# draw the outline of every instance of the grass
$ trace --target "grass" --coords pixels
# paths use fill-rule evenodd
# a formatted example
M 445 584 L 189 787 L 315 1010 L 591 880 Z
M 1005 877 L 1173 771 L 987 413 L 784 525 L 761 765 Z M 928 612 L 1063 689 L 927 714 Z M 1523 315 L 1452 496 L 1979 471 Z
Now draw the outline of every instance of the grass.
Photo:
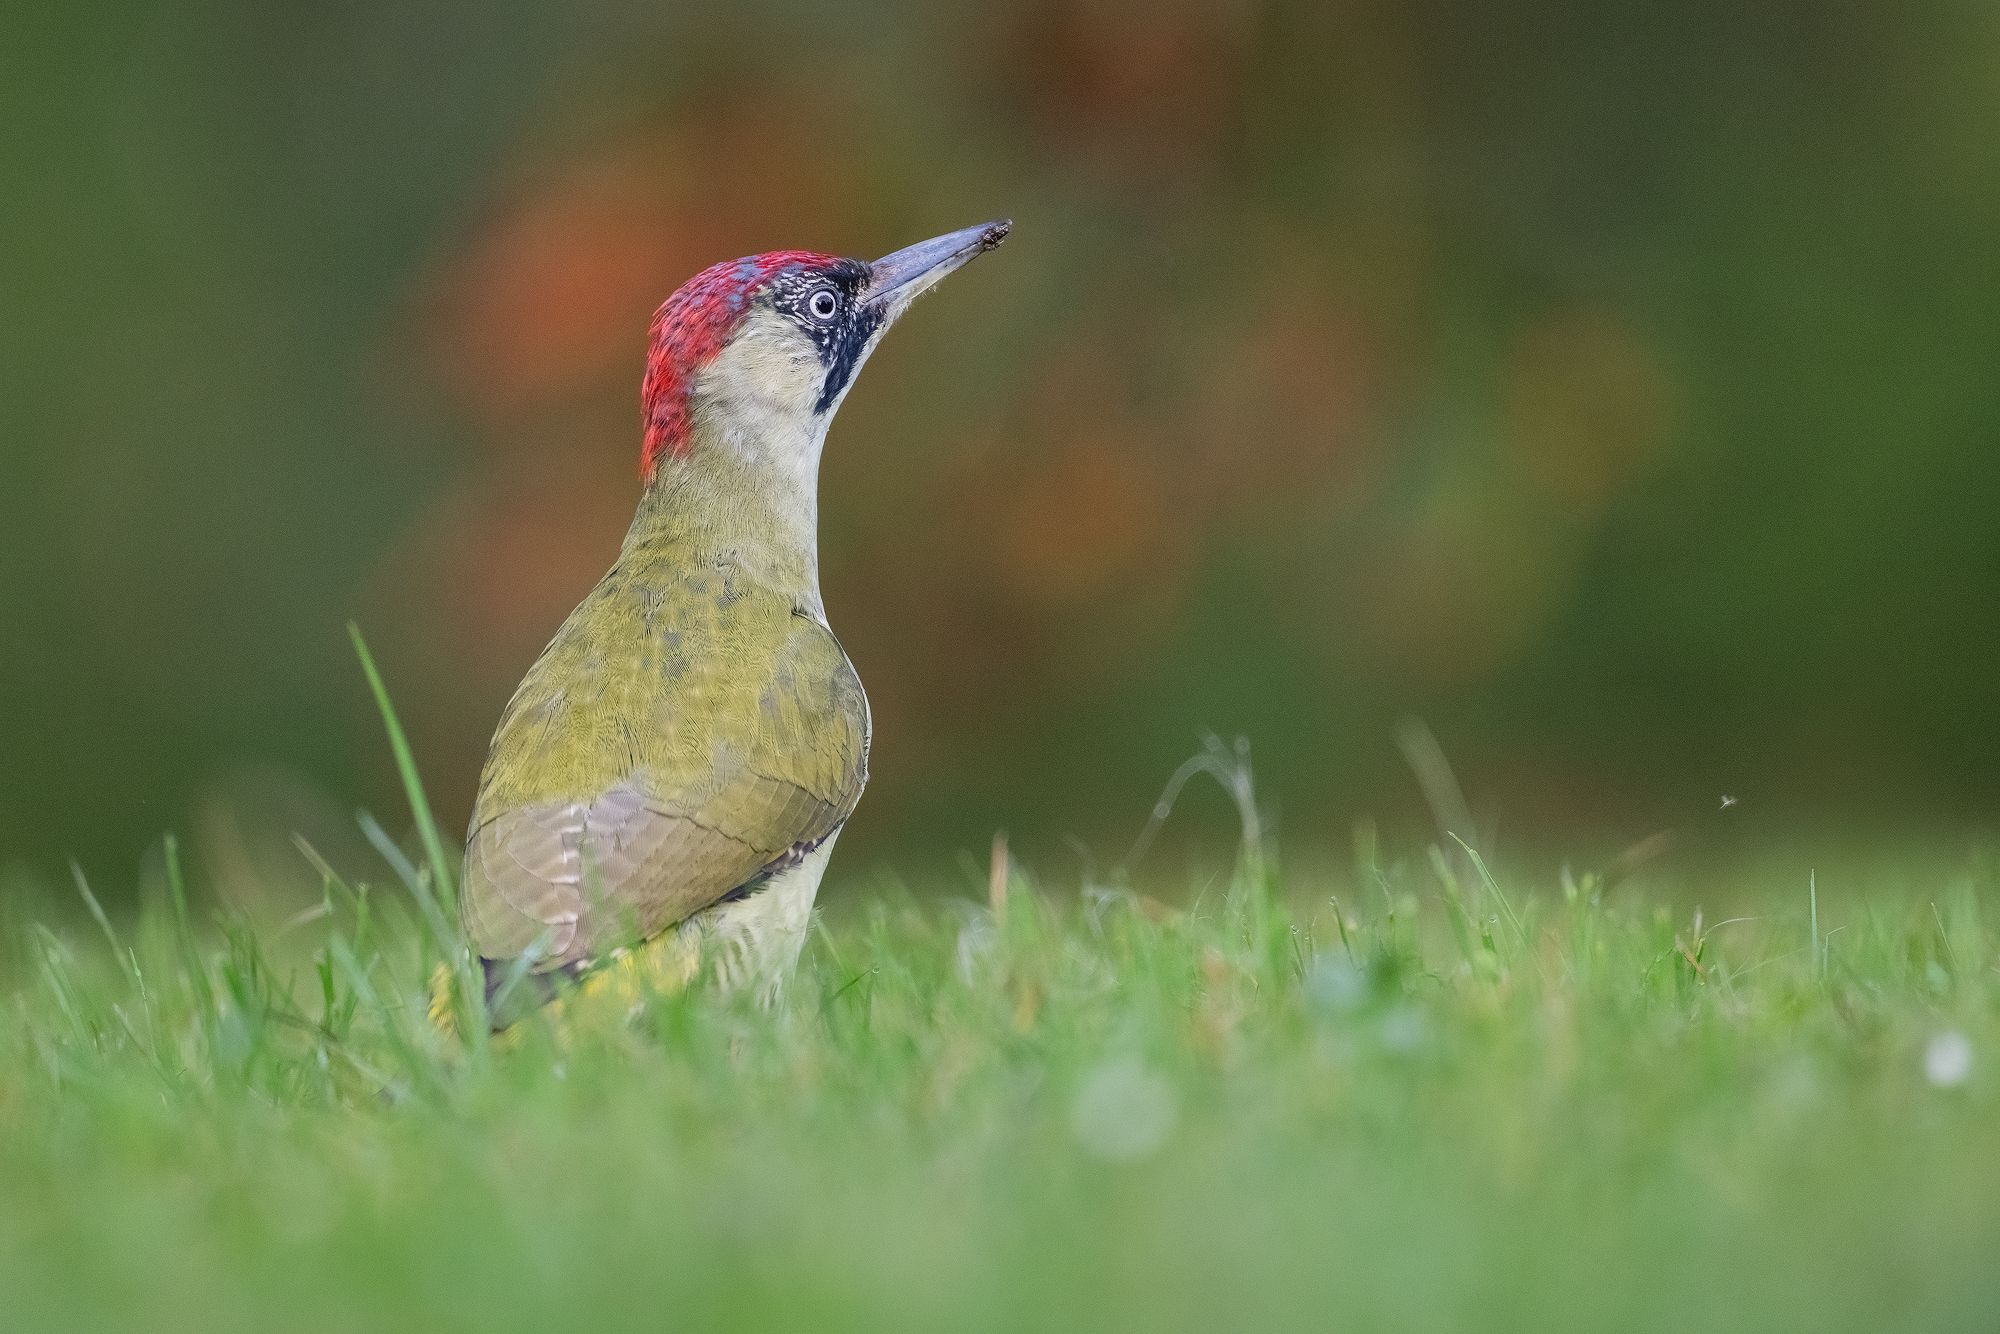
M 189 913 L 180 883 L 123 923 L 90 906 L 81 927 L 16 933 L 17 985 L 0 1024 L 0 1321 L 22 1330 L 857 1329 L 1992 1329 L 2000 1315 L 2000 1020 L 1990 860 L 1831 901 L 1823 886 L 1788 888 L 1777 911 L 1719 927 L 1595 880 L 1506 886 L 1475 853 L 1361 864 L 1337 883 L 1283 878 L 1256 844 L 1229 885 L 1180 913 L 1118 888 L 1039 893 L 1017 872 L 976 901 L 880 893 L 836 902 L 776 1010 L 701 987 L 634 998 L 573 997 L 561 1021 L 538 1015 L 507 1042 L 445 1038 L 426 1020 L 426 977 L 461 958 L 442 873 L 405 862 L 405 885 L 352 890 L 328 869 L 325 913 L 272 937 Z
M 170 903 L 152 906 L 116 945 L 39 930 L 25 948 L 35 966 L 0 1029 L 0 1284 L 12 1329 L 756 1328 L 809 1320 L 818 1328 L 1990 1328 L 2000 1307 L 2000 1133 L 1990 877 L 1966 873 L 1931 902 L 1851 912 L 1814 948 L 1807 909 L 1706 934 L 1641 902 L 1519 894 L 1519 925 L 1407 867 L 1386 869 L 1371 907 L 1282 902 L 1246 884 L 1208 909 L 1167 918 L 1125 893 L 1059 901 L 1014 880 L 1005 908 L 880 898 L 834 915 L 777 1011 L 696 990 L 572 1008 L 561 1028 L 537 1020 L 509 1047 L 442 1040 L 424 1019 L 427 934 L 375 894 L 330 917 L 316 957 L 284 970 L 244 931 L 205 944 Z M 1970 1046 L 1970 1073 L 1953 1082 L 1954 1034 Z

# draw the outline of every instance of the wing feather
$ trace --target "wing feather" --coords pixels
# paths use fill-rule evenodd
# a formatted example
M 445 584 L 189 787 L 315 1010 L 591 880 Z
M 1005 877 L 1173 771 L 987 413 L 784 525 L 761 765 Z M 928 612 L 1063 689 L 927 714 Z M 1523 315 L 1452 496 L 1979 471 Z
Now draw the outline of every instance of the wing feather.
M 538 968 L 554 968 L 592 957 L 619 939 L 651 936 L 715 902 L 774 862 L 820 842 L 843 823 L 865 785 L 869 727 L 866 701 L 850 663 L 830 632 L 766 590 L 736 584 L 729 597 L 632 596 L 616 569 L 593 594 L 599 615 L 574 614 L 510 701 L 495 737 L 468 841 L 463 911 L 467 931 L 484 958 L 515 958 L 547 933 L 550 945 Z

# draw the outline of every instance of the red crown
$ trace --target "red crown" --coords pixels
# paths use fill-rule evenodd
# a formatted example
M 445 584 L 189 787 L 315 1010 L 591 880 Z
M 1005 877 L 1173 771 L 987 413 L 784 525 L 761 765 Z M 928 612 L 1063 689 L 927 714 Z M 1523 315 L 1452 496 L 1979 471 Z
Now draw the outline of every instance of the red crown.
M 812 268 L 839 263 L 838 257 L 803 251 L 777 251 L 717 264 L 696 275 L 671 295 L 656 312 L 651 325 L 648 361 L 642 384 L 644 439 L 640 471 L 643 479 L 650 483 L 663 455 L 682 459 L 692 448 L 687 398 L 696 373 L 724 347 L 730 331 L 756 289 L 774 274 L 789 267 Z

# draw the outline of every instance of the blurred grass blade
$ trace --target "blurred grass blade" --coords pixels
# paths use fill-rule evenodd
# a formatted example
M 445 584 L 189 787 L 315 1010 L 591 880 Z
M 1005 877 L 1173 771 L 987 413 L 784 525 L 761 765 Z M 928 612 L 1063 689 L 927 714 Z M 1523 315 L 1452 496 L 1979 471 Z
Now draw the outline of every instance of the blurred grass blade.
M 1451 835 L 1463 849 L 1478 873 L 1484 886 L 1497 903 L 1519 942 L 1524 945 L 1528 942 L 1524 924 L 1488 869 L 1481 855 L 1474 846 L 1455 833 Z
M 40 948 L 36 952 L 37 966 L 64 1019 L 68 1022 L 73 1036 L 87 1045 L 92 1039 L 91 1027 L 81 1012 L 73 980 L 76 961 L 73 954 L 59 936 L 40 923 L 33 926 Z
M 1203 751 L 1189 758 L 1173 773 L 1154 806 L 1150 817 L 1117 872 L 1128 878 L 1170 816 L 1183 787 L 1198 773 L 1209 772 L 1236 805 L 1241 832 L 1237 871 L 1241 886 L 1261 891 L 1268 890 L 1265 838 L 1261 817 L 1257 810 L 1247 737 L 1237 736 L 1233 750 L 1212 733 L 1203 734 Z
M 436 1087 L 435 1075 L 437 1062 L 426 1057 L 410 1035 L 405 1013 L 386 1002 L 370 980 L 368 968 L 358 960 L 344 939 L 336 935 L 329 943 L 328 952 L 333 968 L 346 979 L 351 993 L 379 1019 L 382 1036 L 410 1076 L 423 1081 L 427 1087 Z M 410 1092 L 407 1086 L 399 1088 L 394 1081 L 357 1061 L 357 1066 L 366 1076 L 380 1081 L 383 1091 L 394 1097 Z
M 1476 837 L 1476 828 L 1462 789 L 1436 736 L 1421 717 L 1410 715 L 1400 720 L 1395 730 L 1395 741 L 1415 777 L 1440 831 L 1465 844 L 1458 831 Z
M 483 1050 L 489 1029 L 482 976 L 457 928 L 457 897 L 453 874 L 411 750 L 357 624 L 349 622 L 350 635 L 379 708 L 430 869 L 428 885 L 370 816 L 361 815 L 363 831 L 398 871 L 416 896 L 440 956 L 459 977 L 458 1004 L 465 1010 L 457 1027 L 474 1049 Z
M 1457 879 L 1443 850 L 1437 844 L 1431 844 L 1427 849 L 1434 873 L 1439 882 L 1446 907 L 1446 915 L 1454 939 L 1467 963 L 1476 966 L 1480 964 L 1474 945 L 1475 927 L 1472 918 L 1463 903 Z
M 456 933 L 451 930 L 446 916 L 427 878 L 370 814 L 365 810 L 356 813 L 357 823 L 369 841 L 397 873 L 418 903 L 421 916 L 436 948 L 447 954 L 454 946 Z
M 71 858 L 70 866 L 75 884 L 89 911 L 110 945 L 112 955 L 129 982 L 139 990 L 144 991 L 135 966 L 128 957 L 129 953 L 119 940 L 98 900 L 89 887 L 79 863 Z
M 341 898 L 341 905 L 354 914 L 355 922 L 351 938 L 352 947 L 358 953 L 365 952 L 371 926 L 368 901 L 368 885 L 362 884 L 358 889 L 349 885 L 345 880 L 304 836 L 294 832 L 293 844 L 322 877 L 323 901 L 329 912 L 334 911 L 333 896 L 337 890 Z
M 206 963 L 195 942 L 191 925 L 184 880 L 179 858 L 177 838 L 169 832 L 164 839 L 164 858 L 179 947 L 204 1023 L 214 1019 L 214 994 Z
M 454 879 L 445 855 L 445 849 L 426 797 L 415 760 L 394 710 L 384 683 L 373 661 L 357 624 L 351 621 L 348 627 L 354 646 L 379 708 L 411 809 L 432 870 L 432 881 L 442 902 L 449 908 L 457 906 Z
M 522 954 L 511 960 L 487 1007 L 490 1013 L 504 1015 L 508 1013 L 509 1002 L 516 989 L 528 975 L 535 964 L 547 956 L 555 941 L 555 927 L 550 927 L 541 932 Z

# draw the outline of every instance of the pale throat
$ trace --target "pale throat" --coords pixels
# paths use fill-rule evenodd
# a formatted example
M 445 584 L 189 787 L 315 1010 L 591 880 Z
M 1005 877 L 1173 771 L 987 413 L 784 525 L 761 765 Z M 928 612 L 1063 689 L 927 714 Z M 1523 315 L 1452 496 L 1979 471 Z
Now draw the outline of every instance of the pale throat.
M 654 555 L 696 565 L 732 565 L 760 583 L 791 595 L 799 607 L 824 623 L 818 578 L 817 503 L 819 463 L 833 410 L 812 411 L 825 375 L 809 342 L 780 317 L 759 313 L 746 320 L 747 327 L 698 375 L 690 393 L 690 445 L 682 454 L 661 459 L 658 476 L 648 487 L 625 545 L 629 556 Z

